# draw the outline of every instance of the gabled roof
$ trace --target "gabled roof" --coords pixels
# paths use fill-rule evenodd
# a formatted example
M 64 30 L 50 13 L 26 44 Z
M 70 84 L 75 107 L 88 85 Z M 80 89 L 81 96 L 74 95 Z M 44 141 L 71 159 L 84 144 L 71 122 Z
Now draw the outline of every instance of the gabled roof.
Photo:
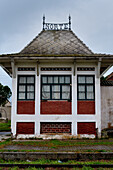
M 91 50 L 70 30 L 43 30 L 45 31 L 41 31 L 41 33 L 29 44 L 19 53 L 22 54 L 59 54 L 57 55 L 64 54 L 93 54 Z

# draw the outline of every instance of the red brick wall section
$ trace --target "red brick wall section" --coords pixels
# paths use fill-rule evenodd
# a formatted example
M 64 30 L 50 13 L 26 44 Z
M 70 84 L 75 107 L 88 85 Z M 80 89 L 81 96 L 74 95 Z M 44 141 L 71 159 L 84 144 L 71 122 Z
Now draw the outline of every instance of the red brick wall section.
M 95 114 L 95 101 L 78 101 L 77 104 L 77 111 L 78 109 L 77 114 Z
M 78 134 L 92 134 L 96 135 L 96 131 L 95 122 L 78 122 L 77 125 L 77 130 Z
M 35 114 L 35 101 L 17 101 L 17 114 Z
M 35 123 L 33 122 L 17 122 L 17 134 L 34 134 L 35 127 L 34 129 L 34 127 Z
M 71 102 L 67 101 L 42 101 L 41 104 L 41 114 L 72 114 L 71 107 Z
M 41 134 L 44 133 L 67 133 L 71 134 L 71 123 L 65 122 L 67 123 L 60 123 L 62 122 L 58 123 L 54 123 L 48 122 L 50 123 L 46 122 L 48 123 L 41 123 Z

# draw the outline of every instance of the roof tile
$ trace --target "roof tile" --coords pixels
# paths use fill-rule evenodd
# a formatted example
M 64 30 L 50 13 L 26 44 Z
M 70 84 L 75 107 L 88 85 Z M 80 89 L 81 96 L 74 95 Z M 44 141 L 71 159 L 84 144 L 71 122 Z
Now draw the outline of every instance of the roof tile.
M 43 31 L 32 41 L 19 53 L 24 54 L 31 54 L 35 53 L 40 54 L 93 54 L 93 52 L 77 37 L 72 31 L 68 30 L 56 30 L 58 31 L 52 30 L 45 30 L 47 31 Z

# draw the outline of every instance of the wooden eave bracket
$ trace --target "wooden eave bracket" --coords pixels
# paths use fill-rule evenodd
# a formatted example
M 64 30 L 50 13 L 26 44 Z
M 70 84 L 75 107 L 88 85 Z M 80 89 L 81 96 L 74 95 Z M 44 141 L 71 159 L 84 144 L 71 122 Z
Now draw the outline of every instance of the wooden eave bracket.
M 74 65 L 73 74 L 75 77 L 76 73 L 76 61 L 74 59 Z
M 100 78 L 100 73 L 101 63 L 102 59 L 100 57 L 99 59 L 97 69 L 97 78 Z
M 39 61 L 37 61 L 37 76 L 39 76 Z
M 105 72 L 101 73 L 100 78 L 113 66 L 113 64 L 111 64 L 103 71 Z
M 4 67 L 1 63 L 0 65 L 7 74 L 11 77 L 12 77 L 12 76 L 8 69 L 5 68 L 7 67 Z
M 15 63 L 14 59 L 11 59 L 11 63 L 12 71 L 12 77 L 15 78 L 16 78 L 16 74 Z

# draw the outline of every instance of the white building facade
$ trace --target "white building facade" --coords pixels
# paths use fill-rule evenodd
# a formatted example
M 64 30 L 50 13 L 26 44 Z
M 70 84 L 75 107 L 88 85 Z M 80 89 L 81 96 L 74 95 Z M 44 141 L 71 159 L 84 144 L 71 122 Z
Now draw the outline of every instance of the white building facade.
M 105 55 L 100 55 L 95 54 L 71 31 L 70 24 L 70 19 L 68 24 L 61 28 L 57 27 L 53 27 L 52 24 L 47 27 L 47 23 L 43 19 L 43 31 L 29 44 L 18 54 L 13 54 L 5 55 L 0 56 L 0 61 L 4 69 L 7 69 L 8 72 L 12 74 L 12 80 L 13 84 L 12 91 L 12 107 L 11 128 L 13 136 L 28 137 L 38 137 L 46 135 L 62 135 L 87 137 L 91 136 L 94 137 L 98 135 L 100 138 L 101 134 L 101 101 L 100 78 L 111 65 L 113 62 L 113 56 Z

